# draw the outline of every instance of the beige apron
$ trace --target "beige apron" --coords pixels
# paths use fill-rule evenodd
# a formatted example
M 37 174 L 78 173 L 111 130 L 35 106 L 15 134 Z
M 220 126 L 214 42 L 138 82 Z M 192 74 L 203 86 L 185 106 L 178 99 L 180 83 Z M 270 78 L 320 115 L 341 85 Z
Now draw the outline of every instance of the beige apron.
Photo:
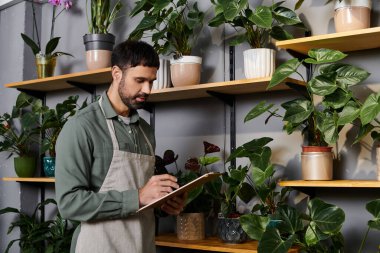
M 129 216 L 125 219 L 94 221 L 96 222 L 82 222 L 76 246 L 75 253 L 155 253 L 154 235 L 155 231 L 155 222 L 153 209 L 141 213 Z M 153 174 L 155 157 L 152 146 L 141 127 L 140 128 L 150 148 L 151 155 L 143 155 L 119 150 L 119 146 L 116 137 L 113 123 L 111 119 L 106 119 L 113 145 L 113 155 L 111 163 L 105 179 L 99 191 L 104 192 L 114 190 L 122 192 L 131 189 L 138 189 L 144 186 Z M 99 103 L 104 115 L 102 105 L 102 101 L 100 98 Z

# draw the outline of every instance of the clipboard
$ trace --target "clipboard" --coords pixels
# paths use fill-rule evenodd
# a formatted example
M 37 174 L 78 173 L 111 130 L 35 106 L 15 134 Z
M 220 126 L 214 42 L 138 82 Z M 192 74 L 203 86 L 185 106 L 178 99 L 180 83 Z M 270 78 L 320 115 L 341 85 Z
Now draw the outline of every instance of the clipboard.
M 222 173 L 214 172 L 209 172 L 188 183 L 168 194 L 156 200 L 149 204 L 142 207 L 135 212 L 138 213 L 150 208 L 160 207 L 163 203 L 170 199 L 174 197 L 190 191 L 197 187 L 202 185 L 222 175 Z

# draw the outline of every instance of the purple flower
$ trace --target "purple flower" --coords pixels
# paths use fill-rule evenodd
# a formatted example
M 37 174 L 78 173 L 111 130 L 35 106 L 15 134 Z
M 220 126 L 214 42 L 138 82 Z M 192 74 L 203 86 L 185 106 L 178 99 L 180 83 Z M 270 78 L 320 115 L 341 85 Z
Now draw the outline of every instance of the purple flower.
M 64 8 L 67 10 L 71 8 L 73 4 L 72 5 L 72 1 L 65 1 L 64 4 Z
M 49 3 L 55 6 L 61 5 L 61 0 L 48 0 Z
M 192 158 L 188 159 L 185 165 L 185 169 L 188 170 L 198 173 L 200 169 L 200 165 L 198 159 L 196 158 Z

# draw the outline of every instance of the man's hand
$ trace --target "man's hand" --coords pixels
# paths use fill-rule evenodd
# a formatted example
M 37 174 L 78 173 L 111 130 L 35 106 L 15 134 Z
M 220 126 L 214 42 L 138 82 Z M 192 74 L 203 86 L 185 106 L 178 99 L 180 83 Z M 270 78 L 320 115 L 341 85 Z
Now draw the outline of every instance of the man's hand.
M 183 211 L 187 197 L 187 192 L 184 193 L 184 194 L 178 197 L 178 196 L 168 200 L 168 201 L 161 206 L 161 209 L 167 213 L 171 215 L 178 215 Z
M 157 175 L 150 178 L 146 185 L 139 189 L 139 203 L 140 207 L 148 204 L 152 202 L 157 199 L 162 197 L 173 191 L 173 187 L 175 189 L 179 188 L 179 185 L 175 182 L 177 182 L 177 178 L 173 176 L 168 174 L 163 174 L 165 175 Z

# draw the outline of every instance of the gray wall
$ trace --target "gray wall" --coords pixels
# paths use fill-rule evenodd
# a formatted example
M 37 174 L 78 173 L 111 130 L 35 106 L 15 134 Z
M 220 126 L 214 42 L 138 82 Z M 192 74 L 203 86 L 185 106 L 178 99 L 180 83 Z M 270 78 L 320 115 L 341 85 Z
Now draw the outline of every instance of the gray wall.
M 201 154 L 203 139 L 213 143 L 228 151 L 223 155 L 228 155 L 229 145 L 229 108 L 216 99 L 208 98 L 157 104 L 156 109 L 156 122 L 157 154 L 161 156 L 166 149 L 172 149 L 181 156 L 178 163 L 181 167 L 189 156 L 197 156 Z M 279 104 L 295 96 L 295 92 L 288 91 L 263 94 L 237 96 L 237 145 L 243 144 L 251 139 L 266 136 L 272 137 L 273 161 L 285 177 L 292 179 L 300 179 L 300 147 L 303 137 L 298 133 L 289 136 L 282 132 L 282 121 L 274 119 L 266 126 L 260 119 L 244 124 L 243 119 L 247 112 L 256 104 L 262 100 Z M 30 49 L 25 47 L 18 33 L 31 30 L 31 20 L 29 5 L 22 2 L 0 11 L 0 84 L 35 78 L 35 70 Z M 364 234 L 369 215 L 365 210 L 365 203 L 372 199 L 380 197 L 379 189 L 373 190 L 363 190 L 327 189 L 316 191 L 318 196 L 343 208 L 346 213 L 346 220 L 343 231 L 346 241 L 346 252 L 357 252 L 361 238 Z M 56 23 L 56 36 L 62 36 L 58 50 L 74 54 L 75 58 L 63 56 L 58 59 L 56 75 L 86 70 L 84 59 L 84 49 L 81 38 L 87 32 L 87 26 L 84 9 L 85 1 L 75 1 L 75 8 L 61 15 Z M 349 144 L 355 133 L 356 129 L 346 128 L 336 148 L 340 158 L 340 163 L 336 170 L 337 179 L 376 179 L 376 171 L 373 143 L 370 138 L 364 139 L 361 144 L 353 147 Z M 200 45 L 195 50 L 195 54 L 203 57 L 202 83 L 228 80 L 228 48 L 223 41 L 224 31 L 227 37 L 233 29 L 213 28 L 205 27 L 200 37 Z M 306 19 L 314 35 L 334 32 L 333 21 L 333 5 L 324 5 L 324 1 L 306 1 L 298 13 Z M 372 73 L 364 85 L 357 87 L 355 91 L 364 96 L 379 89 L 380 75 L 378 58 L 380 54 L 378 49 L 350 53 L 347 61 L 366 69 Z M 38 190 L 32 190 L 33 186 L 21 186 L 16 183 L 0 181 L 0 208 L 7 206 L 20 207 L 26 198 L 38 202 Z M 136 25 L 136 21 L 125 17 L 118 20 L 113 27 L 111 32 L 117 35 L 117 42 L 124 40 Z M 10 111 L 18 92 L 12 89 L 7 89 L 0 87 L 0 113 Z M 79 94 L 83 100 L 89 95 L 81 91 L 74 89 L 60 92 L 48 93 L 47 104 L 52 106 L 73 94 Z M 0 217 L 0 252 L 3 252 L 10 238 L 5 234 L 12 217 Z M 15 176 L 12 159 L 6 160 L 6 154 L 0 154 L 0 177 Z M 242 51 L 247 48 L 247 44 L 236 47 L 236 79 L 243 79 Z M 371 231 L 367 252 L 374 252 L 379 243 L 380 233 Z M 171 231 L 173 226 L 173 218 L 167 218 L 160 225 L 160 230 Z M 374 4 L 372 26 L 379 26 L 379 6 Z M 42 7 L 42 20 L 50 20 L 51 11 L 50 6 L 46 5 Z M 42 37 L 45 42 L 50 28 L 50 22 L 42 22 Z M 198 1 L 202 10 L 208 10 L 208 17 L 212 16 L 209 9 L 210 5 L 208 1 Z M 281 49 L 278 53 L 278 61 L 282 62 L 290 56 Z M 54 188 L 48 185 L 46 197 L 54 197 Z M 132 1 L 126 1 L 124 12 L 129 12 L 132 7 Z M 249 1 L 255 3 L 269 5 L 271 1 Z M 295 0 L 287 1 L 287 6 L 294 6 Z M 107 87 L 99 87 L 97 93 L 100 94 Z M 142 112 L 144 118 L 149 119 L 149 114 Z M 217 168 L 223 169 L 220 163 Z

